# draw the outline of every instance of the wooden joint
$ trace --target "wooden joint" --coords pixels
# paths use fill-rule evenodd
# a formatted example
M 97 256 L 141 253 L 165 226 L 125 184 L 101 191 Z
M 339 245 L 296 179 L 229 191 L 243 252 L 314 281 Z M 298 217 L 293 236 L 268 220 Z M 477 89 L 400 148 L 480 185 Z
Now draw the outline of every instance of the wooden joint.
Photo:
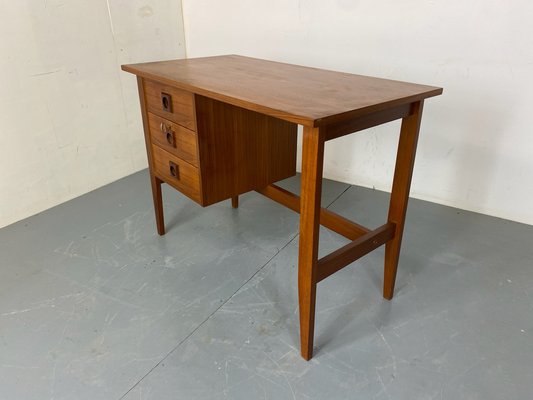
M 414 113 L 411 104 L 405 104 L 396 107 L 374 112 L 354 119 L 349 119 L 344 121 L 325 126 L 326 136 L 325 141 L 330 140 L 352 133 L 356 132 L 399 119 L 403 118 Z
M 394 238 L 396 229 L 396 224 L 389 222 L 374 230 L 369 232 L 348 244 L 320 259 L 317 264 L 317 282 L 321 281 L 334 273 L 360 258 Z
M 345 218 L 331 211 L 321 207 L 320 214 L 320 224 L 333 231 L 351 240 L 354 240 L 371 231 L 369 229 Z M 300 213 L 300 197 L 276 185 L 270 185 L 264 188 L 256 190 L 259 193 L 291 209 L 296 212 Z

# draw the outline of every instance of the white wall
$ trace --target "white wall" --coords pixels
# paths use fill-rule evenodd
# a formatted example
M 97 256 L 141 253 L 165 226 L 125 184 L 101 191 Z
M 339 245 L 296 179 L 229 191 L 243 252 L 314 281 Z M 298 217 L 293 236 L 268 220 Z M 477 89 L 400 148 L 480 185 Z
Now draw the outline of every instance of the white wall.
M 121 63 L 185 57 L 180 0 L 36 0 L 14 1 L 0 0 L 0 227 L 70 199 L 143 168 L 147 166 L 135 78 L 119 70 Z
M 380 1 L 364 0 L 225 0 L 184 0 L 183 5 L 188 57 L 234 53 L 350 72 L 435 85 L 445 87 L 443 96 L 427 100 L 425 106 L 420 143 L 413 181 L 412 196 L 527 223 L 533 224 L 533 53 L 533 2 L 524 0 L 503 1 L 425 0 Z M 399 123 L 391 124 L 327 143 L 325 175 L 334 179 L 389 191 Z

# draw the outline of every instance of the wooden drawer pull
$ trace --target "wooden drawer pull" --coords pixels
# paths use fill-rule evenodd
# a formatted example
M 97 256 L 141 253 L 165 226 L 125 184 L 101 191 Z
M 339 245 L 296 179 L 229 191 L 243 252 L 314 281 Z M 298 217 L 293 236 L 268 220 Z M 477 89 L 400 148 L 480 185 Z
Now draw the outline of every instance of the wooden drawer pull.
M 168 143 L 174 147 L 176 147 L 175 142 L 174 132 L 172 131 L 167 131 L 166 134 L 166 138 Z
M 166 140 L 171 146 L 176 147 L 175 134 L 171 126 L 167 125 L 163 122 L 161 122 L 160 127 L 161 132 L 165 135 L 166 139 Z
M 169 167 L 170 175 L 175 178 L 179 180 L 180 179 L 179 172 L 179 166 L 173 162 L 171 161 L 169 161 Z
M 167 93 L 161 92 L 161 100 L 162 108 L 164 111 L 172 113 L 172 99 L 171 95 Z

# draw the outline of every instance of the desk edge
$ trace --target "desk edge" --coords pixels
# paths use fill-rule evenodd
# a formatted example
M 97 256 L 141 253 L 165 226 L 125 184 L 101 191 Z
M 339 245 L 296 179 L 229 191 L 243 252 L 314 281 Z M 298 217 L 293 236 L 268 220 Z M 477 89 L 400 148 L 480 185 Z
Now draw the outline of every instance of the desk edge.
M 140 70 L 135 66 L 138 64 L 125 64 L 120 67 L 124 71 L 135 75 L 139 77 L 163 83 L 207 97 L 240 107 L 301 125 L 313 127 L 323 127 L 330 124 L 361 117 L 370 113 L 401 105 L 423 100 L 432 97 L 437 96 L 443 93 L 443 88 L 428 86 L 429 91 L 406 97 L 400 98 L 370 106 L 340 113 L 317 118 L 313 118 L 295 114 L 272 108 L 215 92 L 193 85 Z

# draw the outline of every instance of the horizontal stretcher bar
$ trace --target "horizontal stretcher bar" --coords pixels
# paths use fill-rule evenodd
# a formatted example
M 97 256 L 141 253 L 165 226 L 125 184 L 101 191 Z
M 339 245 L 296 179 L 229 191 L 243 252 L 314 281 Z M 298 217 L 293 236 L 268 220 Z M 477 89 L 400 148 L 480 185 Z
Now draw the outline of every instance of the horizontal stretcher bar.
M 351 240 L 354 240 L 370 232 L 370 229 L 358 224 L 324 208 L 321 208 L 320 215 L 320 224 L 333 231 Z M 300 211 L 300 197 L 290 192 L 275 185 L 270 185 L 262 189 L 256 190 L 259 193 L 299 213 Z
M 396 227 L 395 223 L 389 222 L 374 230 L 371 230 L 326 209 L 321 208 L 320 215 L 320 224 L 344 236 L 352 241 L 339 249 L 320 259 L 317 263 L 317 282 L 319 282 L 394 238 Z M 267 197 L 297 212 L 300 212 L 300 197 L 290 192 L 275 185 L 271 185 L 256 191 Z
M 374 230 L 369 232 L 337 250 L 318 260 L 317 267 L 317 283 L 341 269 L 372 251 L 379 247 L 393 238 L 396 230 L 396 224 L 389 222 Z

